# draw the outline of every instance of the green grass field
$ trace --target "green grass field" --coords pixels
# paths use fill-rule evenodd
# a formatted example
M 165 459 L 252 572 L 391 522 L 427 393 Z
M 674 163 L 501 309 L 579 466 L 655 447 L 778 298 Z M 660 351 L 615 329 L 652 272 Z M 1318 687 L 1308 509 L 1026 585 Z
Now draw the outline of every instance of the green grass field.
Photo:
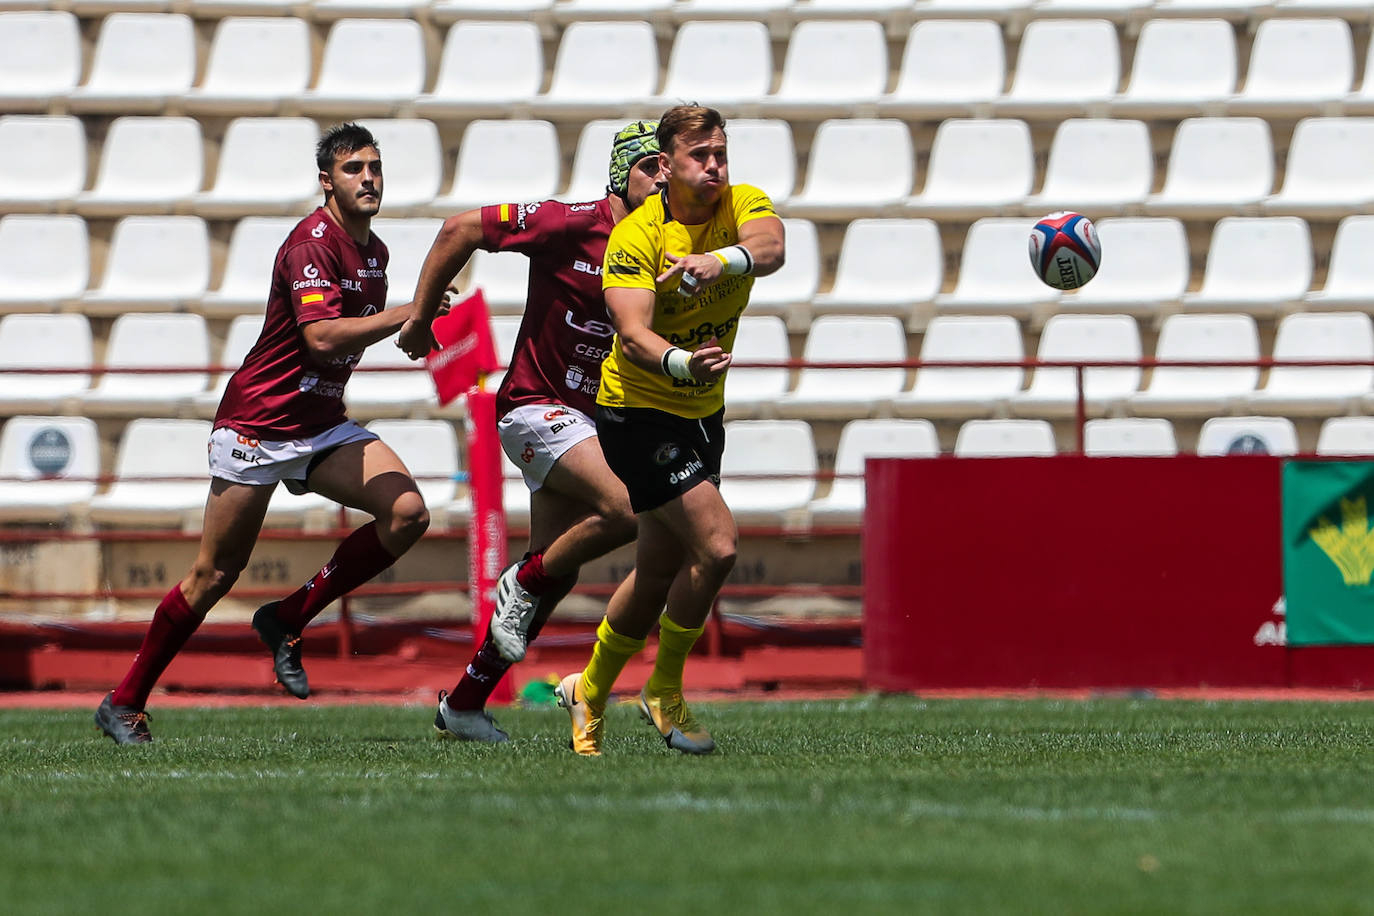
M 627 705 L 610 711 L 607 757 L 584 761 L 566 750 L 566 716 L 559 710 L 509 710 L 499 717 L 518 739 L 504 748 L 440 742 L 431 733 L 432 708 L 325 707 L 156 710 L 153 747 L 119 748 L 93 731 L 88 710 L 0 711 L 0 911 L 8 913 L 827 913 L 1374 912 L 1374 703 L 1210 703 L 1115 699 L 1091 701 L 937 701 L 864 697 L 844 701 L 712 704 L 698 708 L 721 746 L 713 758 L 686 758 L 668 750 Z

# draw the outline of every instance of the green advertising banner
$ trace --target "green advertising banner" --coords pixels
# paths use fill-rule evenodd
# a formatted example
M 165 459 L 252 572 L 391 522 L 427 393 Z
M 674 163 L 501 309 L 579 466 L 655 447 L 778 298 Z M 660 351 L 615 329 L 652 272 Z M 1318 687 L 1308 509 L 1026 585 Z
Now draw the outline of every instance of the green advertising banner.
M 1287 642 L 1292 646 L 1374 644 L 1374 532 L 1370 527 L 1370 508 L 1374 506 L 1374 462 L 1317 462 L 1291 461 L 1284 466 L 1282 477 L 1283 576 L 1286 602 Z

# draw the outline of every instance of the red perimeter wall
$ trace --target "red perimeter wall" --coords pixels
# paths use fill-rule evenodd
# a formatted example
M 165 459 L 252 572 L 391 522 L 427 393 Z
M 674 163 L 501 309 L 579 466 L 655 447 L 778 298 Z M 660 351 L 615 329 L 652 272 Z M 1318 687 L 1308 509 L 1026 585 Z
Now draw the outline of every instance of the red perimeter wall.
M 1374 683 L 1374 648 L 1296 649 L 1255 643 L 1262 626 L 1283 622 L 1272 611 L 1281 594 L 1280 459 L 1270 457 L 1060 458 L 954 459 L 871 459 L 867 465 L 867 508 L 863 554 L 865 579 L 864 651 L 867 686 L 880 690 L 983 687 L 1060 688 L 1359 686 Z

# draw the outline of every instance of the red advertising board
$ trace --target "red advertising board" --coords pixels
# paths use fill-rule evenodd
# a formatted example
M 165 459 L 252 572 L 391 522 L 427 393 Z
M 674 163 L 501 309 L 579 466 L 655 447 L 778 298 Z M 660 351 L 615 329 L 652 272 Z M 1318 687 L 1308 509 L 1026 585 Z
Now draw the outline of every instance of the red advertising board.
M 1284 686 L 1296 682 L 1291 671 L 1309 669 L 1299 680 L 1327 684 L 1334 673 L 1313 654 L 1298 662 L 1273 634 L 1282 632 L 1273 611 L 1281 595 L 1280 459 L 1267 456 L 1143 458 L 1058 458 L 869 459 L 864 541 L 866 682 L 872 689 L 1078 687 Z M 1363 670 L 1374 674 L 1366 651 Z

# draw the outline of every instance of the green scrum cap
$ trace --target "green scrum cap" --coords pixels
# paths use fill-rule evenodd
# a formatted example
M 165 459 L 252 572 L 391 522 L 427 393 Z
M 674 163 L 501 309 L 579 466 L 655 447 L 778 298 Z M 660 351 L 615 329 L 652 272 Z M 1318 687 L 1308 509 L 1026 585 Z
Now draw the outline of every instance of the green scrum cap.
M 659 124 L 657 120 L 641 120 L 630 123 L 618 132 L 613 140 L 609 171 L 609 192 L 624 197 L 628 192 L 629 173 L 635 164 L 644 157 L 658 154 L 660 150 L 656 135 Z

